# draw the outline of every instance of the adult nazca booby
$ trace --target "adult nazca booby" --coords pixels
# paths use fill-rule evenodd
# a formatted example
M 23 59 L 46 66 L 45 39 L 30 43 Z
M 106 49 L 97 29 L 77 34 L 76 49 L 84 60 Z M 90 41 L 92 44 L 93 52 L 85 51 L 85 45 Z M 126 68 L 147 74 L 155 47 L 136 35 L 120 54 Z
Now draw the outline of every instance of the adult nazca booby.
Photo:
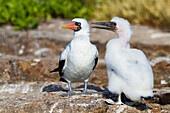
M 117 35 L 118 37 L 109 41 L 106 46 L 105 63 L 106 61 L 107 70 L 109 81 L 108 86 L 108 90 L 116 95 L 117 95 L 117 97 L 114 101 L 115 104 L 121 104 L 121 93 L 123 93 L 130 99 L 134 101 L 138 101 L 142 99 L 151 99 L 153 96 L 153 90 L 152 92 L 153 84 L 153 74 L 152 69 L 145 55 L 141 50 L 135 49 L 130 48 L 130 46 L 129 41 L 133 33 L 133 32 L 130 25 L 128 21 L 122 18 L 117 17 L 113 17 L 111 21 L 107 22 L 95 22 L 91 23 L 100 26 L 93 26 L 93 28 L 103 29 L 108 30 L 114 31 Z
M 70 24 L 64 25 L 61 27 L 65 29 L 70 29 L 74 30 L 74 35 L 72 41 L 66 46 L 61 55 L 59 61 L 59 67 L 55 69 L 52 71 L 50 72 L 54 72 L 59 71 L 60 77 L 61 77 L 60 80 L 63 80 L 67 82 L 68 83 L 69 93 L 73 92 L 72 91 L 71 84 L 73 82 L 84 82 L 84 88 L 83 92 L 86 93 L 88 80 L 98 61 L 98 51 L 95 45 L 91 44 L 90 41 L 90 31 L 88 22 L 84 19 L 80 18 L 74 18 Z

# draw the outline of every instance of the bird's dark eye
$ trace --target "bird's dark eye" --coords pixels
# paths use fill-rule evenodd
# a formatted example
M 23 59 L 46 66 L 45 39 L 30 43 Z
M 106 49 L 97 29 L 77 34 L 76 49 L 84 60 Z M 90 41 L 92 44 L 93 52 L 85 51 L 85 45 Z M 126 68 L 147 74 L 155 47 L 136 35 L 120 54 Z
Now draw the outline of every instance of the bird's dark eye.
M 115 26 L 118 24 L 114 23 L 112 24 Z
M 75 22 L 75 25 L 80 26 L 82 24 L 79 22 Z

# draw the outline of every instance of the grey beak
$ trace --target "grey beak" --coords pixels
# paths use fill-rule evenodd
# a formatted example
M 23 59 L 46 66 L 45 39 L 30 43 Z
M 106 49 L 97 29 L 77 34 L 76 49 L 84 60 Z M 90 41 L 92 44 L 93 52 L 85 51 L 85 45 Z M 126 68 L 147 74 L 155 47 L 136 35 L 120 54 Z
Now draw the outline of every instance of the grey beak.
M 111 21 L 107 22 L 93 22 L 90 24 L 101 25 L 103 26 L 93 26 L 92 28 L 102 29 L 114 31 L 116 30 L 116 23 L 114 22 L 109 22 Z

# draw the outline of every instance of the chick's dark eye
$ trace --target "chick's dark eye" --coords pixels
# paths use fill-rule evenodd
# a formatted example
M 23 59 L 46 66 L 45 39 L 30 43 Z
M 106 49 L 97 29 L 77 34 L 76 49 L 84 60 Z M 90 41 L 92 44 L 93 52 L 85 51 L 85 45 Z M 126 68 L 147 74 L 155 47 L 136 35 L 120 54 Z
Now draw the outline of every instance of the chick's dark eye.
M 114 23 L 112 24 L 115 26 L 118 24 Z

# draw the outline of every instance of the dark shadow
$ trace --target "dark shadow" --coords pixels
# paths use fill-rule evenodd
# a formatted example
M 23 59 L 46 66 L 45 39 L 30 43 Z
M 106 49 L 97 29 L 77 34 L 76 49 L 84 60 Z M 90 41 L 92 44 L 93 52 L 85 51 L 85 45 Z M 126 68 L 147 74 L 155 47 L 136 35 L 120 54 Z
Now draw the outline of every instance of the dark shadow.
M 92 85 L 88 85 L 87 88 L 88 89 L 94 90 L 98 92 L 103 92 L 106 91 L 97 86 Z M 81 85 L 77 87 L 74 89 L 80 88 L 84 88 L 84 85 Z
M 61 91 L 68 92 L 68 89 L 63 89 L 65 88 L 61 87 L 61 85 L 47 85 L 49 86 L 45 86 L 43 89 L 43 92 L 54 92 Z M 92 85 L 88 85 L 87 89 L 96 90 L 94 91 L 100 92 L 101 92 L 101 93 L 105 91 L 106 90 L 104 90 L 97 86 Z M 79 88 L 84 88 L 84 85 L 80 85 L 80 86 L 72 88 L 73 90 L 73 91 L 77 89 L 80 91 L 84 91 L 83 90 L 79 90 Z
M 87 89 L 89 89 L 97 91 L 96 93 L 102 94 L 104 98 L 108 98 L 107 99 L 109 98 L 116 101 L 118 97 L 118 95 L 116 94 L 111 93 L 108 89 L 104 89 L 104 90 L 97 86 L 92 85 L 88 85 Z M 122 93 L 121 96 L 121 101 L 125 104 L 129 106 L 134 107 L 137 109 L 143 111 L 141 110 L 145 110 L 149 108 L 145 105 L 147 104 L 139 103 L 135 102 L 126 97 L 124 93 Z M 62 85 L 47 85 L 49 86 L 45 86 L 43 89 L 43 92 L 55 92 L 59 91 L 68 92 L 68 89 L 65 89 L 60 86 Z M 84 90 L 79 90 L 79 88 L 84 88 L 84 85 L 81 85 L 77 87 L 72 88 L 75 89 L 73 90 L 78 89 L 79 91 L 83 91 Z M 127 104 L 126 102 L 134 102 L 134 104 L 132 105 Z M 108 102 L 107 104 L 109 104 Z
M 69 91 L 63 88 L 59 85 L 49 85 L 44 87 L 42 92 L 53 92 L 62 91 L 66 92 Z

